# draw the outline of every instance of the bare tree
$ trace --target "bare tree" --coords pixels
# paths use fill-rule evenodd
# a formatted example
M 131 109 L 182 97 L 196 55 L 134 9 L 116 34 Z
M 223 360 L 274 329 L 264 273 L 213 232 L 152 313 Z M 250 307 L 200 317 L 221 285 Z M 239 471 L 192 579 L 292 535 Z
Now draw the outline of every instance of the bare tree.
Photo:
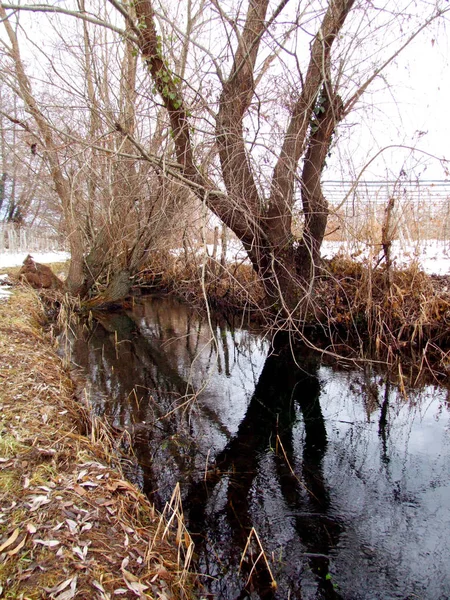
M 23 112 L 18 106 L 17 97 L 10 91 L 8 87 L 0 83 L 0 221 L 11 223 L 18 227 L 35 223 L 55 229 L 59 220 L 60 215 L 53 202 L 54 196 L 48 189 L 48 183 L 42 159 L 37 152 L 36 140 L 25 124 Z
M 408 37 L 373 69 L 344 102 L 338 94 L 343 72 L 332 52 L 338 36 L 344 37 L 344 25 L 355 4 L 355 0 L 330 0 L 325 8 L 310 3 L 308 12 L 301 13 L 299 4 L 289 31 L 297 31 L 303 27 L 301 20 L 307 14 L 317 32 L 308 41 L 309 59 L 304 68 L 298 67 L 297 80 L 293 82 L 284 131 L 280 131 L 281 143 L 273 142 L 273 167 L 268 181 L 263 185 L 257 171 L 259 155 L 254 129 L 261 127 L 262 99 L 258 91 L 258 86 L 274 59 L 290 53 L 288 48 L 269 49 L 277 19 L 289 3 L 283 0 L 269 12 L 269 0 L 250 0 L 242 17 L 239 7 L 233 6 L 233 16 L 214 0 L 209 5 L 210 11 L 215 11 L 224 26 L 229 67 L 227 77 L 213 55 L 209 55 L 211 68 L 215 68 L 219 82 L 217 109 L 214 130 L 208 132 L 213 138 L 219 162 L 211 162 L 218 176 L 213 169 L 208 173 L 197 159 L 195 125 L 193 131 L 186 95 L 163 49 L 156 23 L 162 18 L 153 0 L 139 0 L 134 3 L 136 18 L 115 0 L 109 0 L 130 24 L 155 86 L 168 113 L 180 174 L 194 192 L 241 240 L 264 286 L 269 306 L 287 316 L 306 306 L 319 263 L 320 249 L 328 219 L 328 205 L 321 188 L 321 175 L 336 127 L 355 105 L 367 88 L 400 51 L 428 24 L 447 10 L 436 7 L 429 19 L 420 23 Z M 293 208 L 297 198 L 297 189 L 301 192 L 304 218 L 302 239 L 296 240 L 292 232 Z M 257 124 L 249 128 L 248 119 L 256 112 Z M 300 159 L 304 166 L 299 173 Z
M 24 65 L 21 57 L 17 34 L 8 19 L 4 8 L 0 5 L 0 16 L 3 22 L 10 44 L 7 48 L 8 53 L 13 63 L 17 82 L 17 91 L 24 103 L 28 112 L 32 115 L 38 129 L 42 145 L 44 149 L 49 168 L 57 194 L 61 200 L 66 226 L 69 230 L 69 240 L 71 255 L 70 269 L 68 278 L 69 288 L 74 292 L 78 292 L 83 282 L 82 239 L 81 232 L 76 217 L 73 201 L 74 197 L 69 182 L 64 174 L 54 134 L 48 120 L 40 109 L 33 93 L 30 81 L 25 71 Z
M 142 267 L 151 251 L 172 230 L 173 222 L 189 209 L 186 194 L 181 208 L 180 183 L 170 181 L 160 173 L 160 169 L 136 154 L 136 144 L 130 141 L 138 136 L 136 120 L 136 106 L 148 83 L 146 76 L 144 88 L 137 80 L 138 54 L 129 41 L 121 42 L 114 33 L 81 20 L 71 29 L 54 28 L 57 44 L 53 55 L 45 56 L 43 49 L 39 50 L 47 67 L 44 94 L 34 92 L 32 79 L 28 75 L 21 55 L 18 34 L 2 6 L 0 12 L 9 42 L 5 43 L 4 78 L 21 103 L 27 117 L 17 122 L 32 140 L 34 150 L 47 166 L 64 214 L 64 228 L 70 245 L 71 261 L 67 282 L 70 292 L 87 296 L 93 287 L 95 292 L 101 291 L 100 301 L 114 301 L 126 295 L 132 283 L 132 275 Z M 147 130 L 153 145 L 158 146 L 158 131 L 154 135 Z M 78 1 L 80 12 L 85 12 L 83 0 Z M 68 74 L 65 66 L 68 62 L 71 68 Z M 57 58 L 62 51 L 64 60 Z
M 197 197 L 231 229 L 242 242 L 266 292 L 267 306 L 285 319 L 306 309 L 320 264 L 320 248 L 325 232 L 329 209 L 321 187 L 321 176 L 337 125 L 356 107 L 362 96 L 405 47 L 427 26 L 450 9 L 440 0 L 433 6 L 423 2 L 430 14 L 415 21 L 405 15 L 405 30 L 377 52 L 364 45 L 382 34 L 401 16 L 400 8 L 377 10 L 364 0 L 339 0 L 300 2 L 256 0 L 223 4 L 215 0 L 190 0 L 186 3 L 152 0 L 99 3 L 88 8 L 79 0 L 77 10 L 53 5 L 15 5 L 3 3 L 2 16 L 7 24 L 6 8 L 45 12 L 79 18 L 83 24 L 82 52 L 91 122 L 88 146 L 97 180 L 91 180 L 87 213 L 97 207 L 103 173 L 99 157 L 108 155 L 108 190 L 103 189 L 103 222 L 94 225 L 90 216 L 90 238 L 96 237 L 96 261 L 87 264 L 96 280 L 99 260 L 109 253 L 126 258 L 121 268 L 138 261 L 151 246 L 140 228 L 143 218 L 131 207 L 144 207 L 142 176 L 147 178 L 154 193 L 150 207 L 165 197 L 176 179 L 187 198 Z M 101 26 L 112 38 L 121 58 L 120 77 L 123 85 L 112 100 L 111 75 L 111 51 L 107 44 L 100 59 L 88 31 Z M 152 81 L 142 96 L 136 95 L 137 74 L 143 71 L 134 58 L 137 50 Z M 304 222 L 301 237 L 294 236 L 293 217 L 296 202 L 301 199 Z M 34 106 L 26 84 L 21 86 L 21 94 L 42 131 L 41 114 Z M 18 54 L 9 26 L 10 56 Z M 49 157 L 55 155 L 47 150 L 54 178 L 58 172 Z M 17 80 L 23 79 L 23 72 L 16 61 Z M 119 156 L 128 160 L 110 168 Z M 52 140 L 41 133 L 48 145 Z M 122 223 L 120 243 L 116 244 Z

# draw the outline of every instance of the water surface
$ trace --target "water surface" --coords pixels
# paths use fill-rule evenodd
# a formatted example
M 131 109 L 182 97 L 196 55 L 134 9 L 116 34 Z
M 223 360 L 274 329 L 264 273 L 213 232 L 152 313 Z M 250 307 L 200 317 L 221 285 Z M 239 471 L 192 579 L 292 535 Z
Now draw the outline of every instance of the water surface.
M 196 544 L 195 568 L 203 575 L 204 597 L 227 599 L 247 598 L 358 599 L 407 599 L 442 600 L 450 598 L 450 499 L 449 394 L 447 388 L 429 384 L 416 389 L 398 390 L 391 375 L 370 363 L 357 367 L 326 365 L 315 355 L 271 350 L 269 340 L 258 332 L 214 316 L 209 320 L 171 299 L 149 298 L 125 313 L 104 315 L 81 328 L 73 345 L 73 360 L 85 368 L 91 384 L 90 397 L 98 413 L 107 415 L 115 426 L 129 432 L 138 461 L 131 475 L 161 509 L 170 497 L 176 484 L 180 483 L 187 524 Z M 253 540 L 238 571 L 251 528 L 257 532 L 277 586 L 275 593 L 270 586 L 271 578 L 262 558 L 254 565 L 260 549 Z

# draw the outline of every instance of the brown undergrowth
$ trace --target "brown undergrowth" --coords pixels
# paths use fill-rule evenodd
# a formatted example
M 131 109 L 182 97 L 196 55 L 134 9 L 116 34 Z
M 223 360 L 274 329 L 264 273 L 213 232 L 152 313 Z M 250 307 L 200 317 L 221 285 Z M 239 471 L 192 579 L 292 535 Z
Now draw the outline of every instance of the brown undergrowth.
M 338 255 L 330 261 L 324 261 L 318 271 L 313 295 L 308 304 L 306 315 L 299 322 L 294 318 L 288 325 L 294 333 L 338 355 L 371 356 L 390 363 L 395 362 L 400 354 L 409 354 L 412 359 L 426 364 L 431 361 L 434 369 L 447 374 L 450 362 L 450 276 L 429 276 L 414 264 L 405 269 L 360 263 Z M 171 292 L 198 306 L 208 303 L 210 307 L 234 314 L 245 312 L 251 320 L 273 326 L 267 311 L 263 309 L 263 289 L 249 264 L 239 263 L 228 265 L 226 270 L 211 262 L 186 265 L 173 257 L 160 255 L 150 269 L 141 273 L 136 282 L 138 287 Z
M 447 369 L 450 344 L 450 276 L 429 276 L 413 264 L 407 269 L 392 269 L 380 268 L 372 269 L 370 265 L 357 263 L 338 256 L 331 261 L 323 265 L 322 274 L 317 283 L 314 315 L 327 331 L 331 340 L 347 337 L 360 339 L 365 347 L 375 354 L 389 359 L 409 349 L 413 354 L 418 353 L 423 357 L 428 356 L 441 367 Z
M 74 399 L 73 385 L 53 347 L 51 335 L 44 333 L 45 314 L 41 302 L 33 291 L 18 286 L 10 299 L 0 303 L 0 597 L 14 599 L 54 598 L 58 600 L 82 599 L 141 598 L 173 599 L 190 597 L 192 578 L 186 568 L 192 549 L 190 539 L 184 528 L 180 507 L 174 502 L 162 518 L 138 489 L 123 478 L 111 436 L 104 425 Z

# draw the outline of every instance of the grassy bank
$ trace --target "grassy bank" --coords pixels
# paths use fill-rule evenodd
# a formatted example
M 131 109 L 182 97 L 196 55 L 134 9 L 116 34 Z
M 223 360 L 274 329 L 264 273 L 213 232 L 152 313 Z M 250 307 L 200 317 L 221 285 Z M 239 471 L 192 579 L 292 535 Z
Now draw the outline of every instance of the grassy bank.
M 0 301 L 0 597 L 14 599 L 55 598 L 59 600 L 74 598 L 95 599 L 148 597 L 166 599 L 186 598 L 193 578 L 184 570 L 186 551 L 190 543 L 187 533 L 179 535 L 183 527 L 176 514 L 169 513 L 176 524 L 177 537 L 136 487 L 124 480 L 112 440 L 105 426 L 74 398 L 74 387 L 56 352 L 51 336 L 44 331 L 46 320 L 41 302 L 33 291 L 18 287 L 9 301 Z

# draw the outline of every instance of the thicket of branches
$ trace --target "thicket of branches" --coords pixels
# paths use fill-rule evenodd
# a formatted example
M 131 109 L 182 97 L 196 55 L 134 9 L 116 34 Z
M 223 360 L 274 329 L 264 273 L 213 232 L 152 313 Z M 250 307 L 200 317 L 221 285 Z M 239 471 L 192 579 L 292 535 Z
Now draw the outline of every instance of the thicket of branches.
M 180 248 L 187 222 L 205 206 L 240 239 L 264 288 L 267 308 L 285 318 L 298 317 L 308 304 L 320 263 L 320 250 L 330 209 L 321 189 L 321 174 L 341 123 L 347 121 L 367 89 L 376 90 L 387 67 L 410 42 L 449 10 L 447 2 L 387 3 L 380 8 L 365 0 L 293 1 L 254 0 L 222 3 L 215 0 L 189 0 L 185 3 L 151 0 L 75 2 L 64 6 L 44 4 L 16 5 L 2 2 L 0 12 L 4 29 L 1 39 L 2 97 L 8 97 L 1 110 L 3 174 L 14 172 L 5 149 L 12 134 L 29 150 L 28 159 L 19 164 L 21 172 L 30 172 L 37 191 L 30 192 L 34 206 L 43 182 L 49 181 L 49 208 L 56 198 L 72 255 L 68 286 L 73 293 L 87 295 L 98 281 L 109 284 L 105 297 L 111 299 L 127 292 L 132 276 L 144 266 L 150 254 L 167 243 Z M 300 234 L 294 229 L 293 214 L 301 202 L 304 226 Z

